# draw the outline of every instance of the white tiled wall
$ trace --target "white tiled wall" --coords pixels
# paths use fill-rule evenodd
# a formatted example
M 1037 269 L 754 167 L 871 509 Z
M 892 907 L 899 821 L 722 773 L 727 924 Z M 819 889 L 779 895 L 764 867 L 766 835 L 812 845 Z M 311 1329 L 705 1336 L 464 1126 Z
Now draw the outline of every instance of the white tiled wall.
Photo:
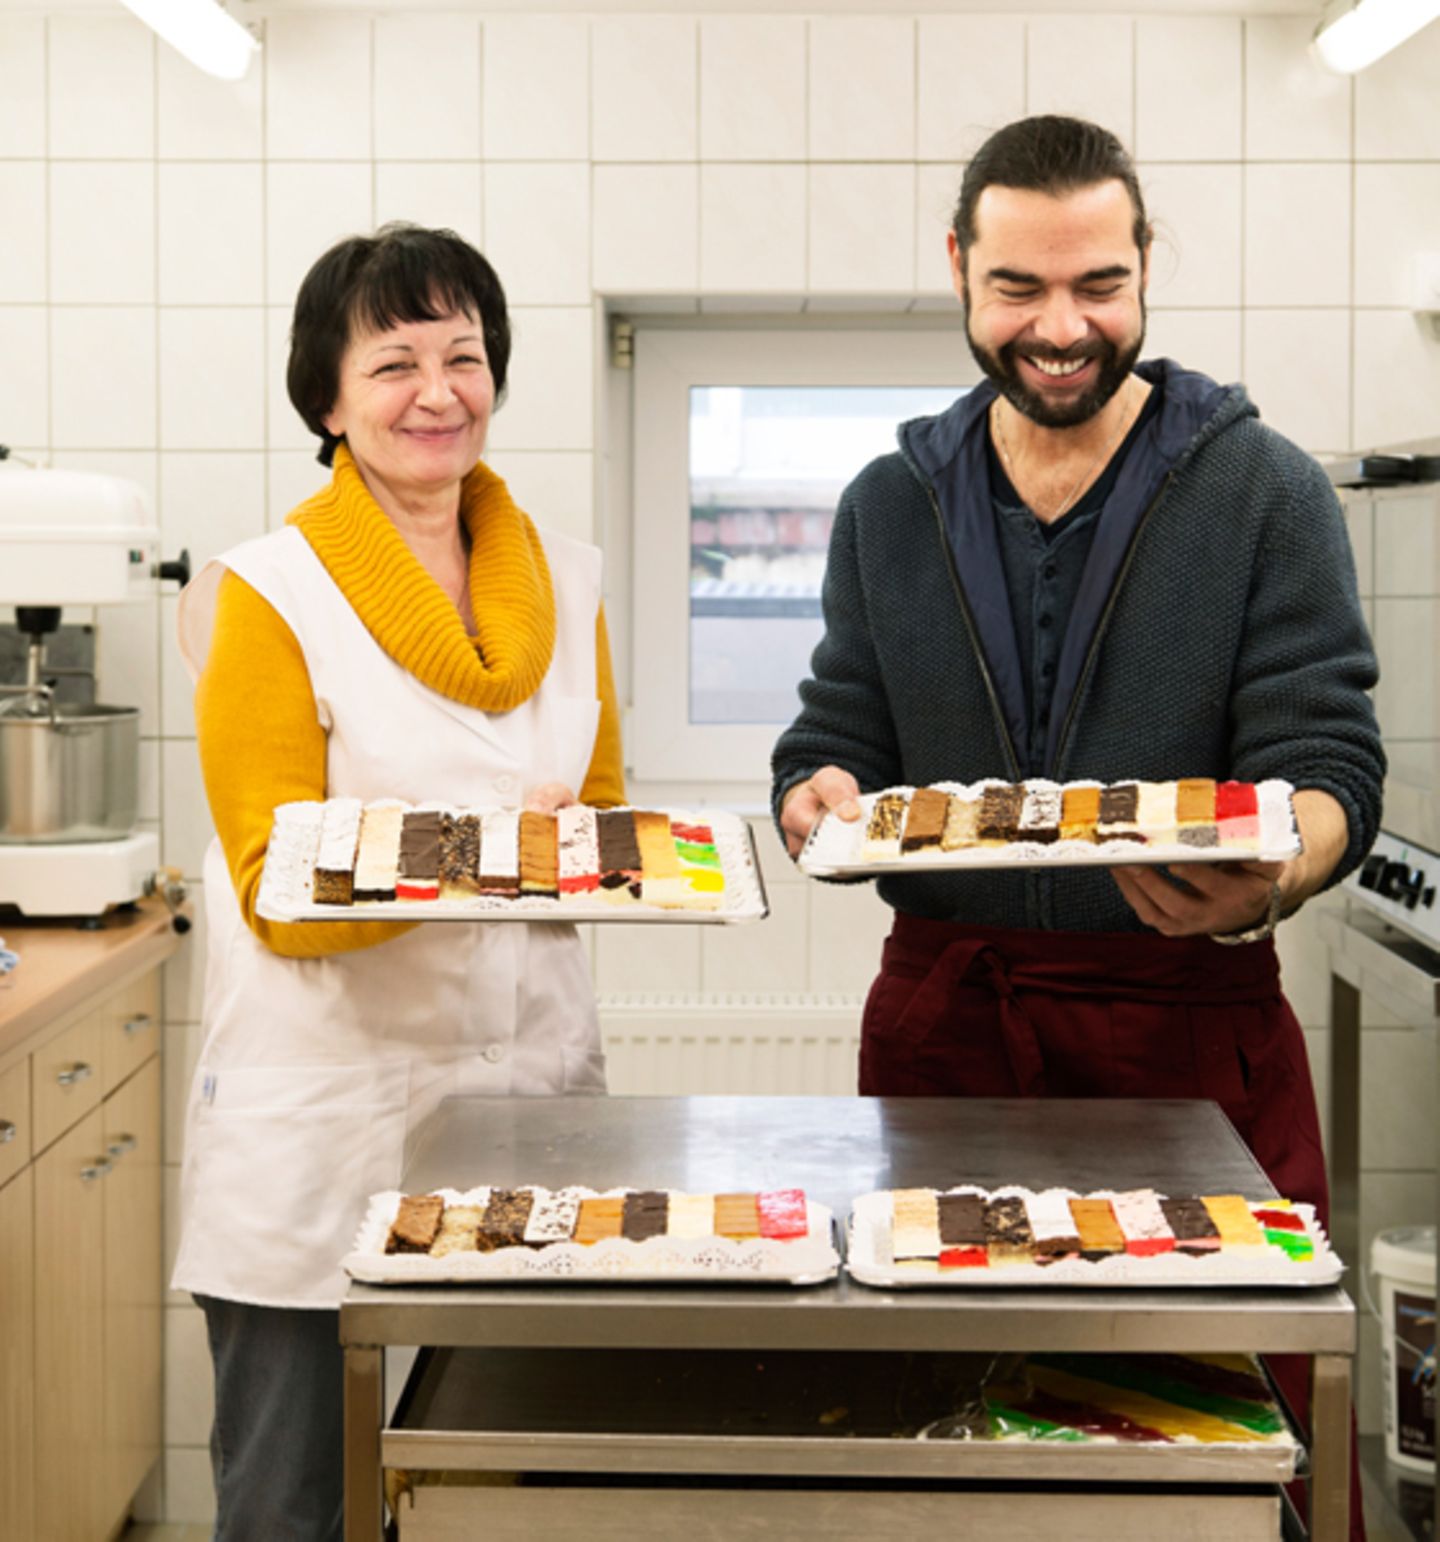
M 6 8 L 0 53 L 0 439 L 41 458 L 134 476 L 155 496 L 169 550 L 186 543 L 197 562 L 279 521 L 323 476 L 283 390 L 287 310 L 304 269 L 336 237 L 396 216 L 453 225 L 494 256 L 516 306 L 511 398 L 494 423 L 493 461 L 539 518 L 582 536 L 607 529 L 595 490 L 604 480 L 597 312 L 607 294 L 837 306 L 945 303 L 943 237 L 962 162 L 991 128 L 1027 111 L 1072 110 L 1106 121 L 1135 152 L 1160 231 L 1150 299 L 1153 348 L 1251 386 L 1267 419 L 1316 451 L 1436 433 L 1440 348 L 1406 310 L 1409 257 L 1440 246 L 1440 117 L 1432 109 L 1440 36 L 1435 27 L 1354 83 L 1317 73 L 1306 57 L 1308 18 L 1087 15 L 861 15 L 820 2 L 814 15 L 553 15 L 406 8 L 403 17 L 297 7 L 268 19 L 259 67 L 239 86 L 204 78 L 124 15 Z M 775 914 L 768 926 L 730 937 L 595 929 L 595 974 L 602 992 L 863 992 L 873 970 L 885 918 L 871 894 L 798 883 L 763 828 Z M 155 617 L 101 615 L 104 692 L 144 710 L 144 810 L 162 829 L 167 857 L 195 877 L 208 833 L 170 599 Z M 177 1520 L 205 1514 L 206 1366 L 194 1308 L 175 1300 L 168 1333 L 167 1463 L 148 1501 Z M 204 895 L 193 945 L 168 974 L 167 1093 L 171 1195 L 178 1156 L 177 1105 L 196 1053 Z M 1323 1049 L 1323 960 L 1303 919 L 1286 928 L 1285 959 L 1302 1014 Z M 1389 1206 L 1411 1180 L 1413 1110 L 1367 1151 L 1369 1192 Z M 1401 1082 L 1413 1045 L 1376 1048 Z

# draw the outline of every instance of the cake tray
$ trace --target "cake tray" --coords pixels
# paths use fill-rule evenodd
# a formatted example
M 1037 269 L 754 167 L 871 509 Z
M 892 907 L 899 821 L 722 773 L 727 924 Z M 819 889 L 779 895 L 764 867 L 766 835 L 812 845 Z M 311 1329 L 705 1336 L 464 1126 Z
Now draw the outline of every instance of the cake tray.
M 350 1278 L 369 1284 L 556 1285 L 746 1284 L 808 1286 L 826 1283 L 838 1276 L 840 1261 L 834 1242 L 834 1218 L 829 1208 L 807 1197 L 807 1237 L 795 1240 L 653 1237 L 638 1243 L 610 1237 L 592 1244 L 561 1242 L 540 1246 L 511 1246 L 486 1253 L 459 1251 L 437 1258 L 424 1254 L 388 1254 L 383 1250 L 402 1195 L 396 1190 L 373 1195 L 350 1252 L 340 1263 Z M 434 1190 L 450 1204 L 464 1203 L 472 1196 L 449 1189 Z
M 308 863 L 288 865 L 270 860 L 277 843 L 272 839 L 256 903 L 257 915 L 274 922 L 363 922 L 372 921 L 584 923 L 691 924 L 729 925 L 760 921 L 770 912 L 752 828 L 743 817 L 726 810 L 705 810 L 698 814 L 686 811 L 686 818 L 701 818 L 711 828 L 725 878 L 725 900 L 717 910 L 667 909 L 634 901 L 613 902 L 587 894 L 555 898 L 478 896 L 462 899 L 369 901 L 347 906 L 316 903 L 311 896 L 312 872 Z
M 1219 1251 L 1204 1257 L 1173 1252 L 1144 1257 L 1118 1254 L 1099 1261 L 1068 1257 L 1049 1264 L 1014 1264 L 995 1267 L 939 1269 L 927 1262 L 896 1264 L 889 1250 L 891 1215 L 888 1193 L 878 1192 L 858 1197 L 847 1220 L 845 1269 L 853 1279 L 869 1287 L 888 1289 L 1100 1288 L 1104 1289 L 1321 1287 L 1336 1284 L 1345 1271 L 1311 1205 L 1297 1203 L 1292 1208 L 1304 1222 L 1315 1249 L 1313 1259 L 1298 1263 L 1270 1247 L 1252 1254 Z
M 929 849 L 876 860 L 862 855 L 866 828 L 873 806 L 881 791 L 861 795 L 862 815 L 851 823 L 822 812 L 796 859 L 799 868 L 811 876 L 856 878 L 949 871 L 1162 865 L 1249 861 L 1281 863 L 1300 853 L 1301 843 L 1291 807 L 1286 827 L 1263 831 L 1259 849 L 1228 847 L 1202 848 L 1174 843 L 1056 841 L 1052 843 L 1017 842 L 952 850 Z M 939 782 L 930 785 L 950 793 L 966 791 L 964 784 Z

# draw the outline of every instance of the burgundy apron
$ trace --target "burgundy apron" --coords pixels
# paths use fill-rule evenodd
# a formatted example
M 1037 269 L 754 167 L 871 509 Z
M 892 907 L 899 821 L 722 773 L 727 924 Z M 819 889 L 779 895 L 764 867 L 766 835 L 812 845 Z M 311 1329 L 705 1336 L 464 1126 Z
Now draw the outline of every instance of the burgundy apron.
M 990 928 L 933 921 L 898 913 L 863 1013 L 859 1092 L 879 1096 L 931 1095 L 986 1097 L 1208 1098 L 1218 1102 L 1281 1196 L 1312 1204 L 1328 1229 L 1328 1189 L 1316 1105 L 1302 1031 L 1281 990 L 1278 958 L 1271 942 L 1224 948 L 1207 938 L 1168 939 L 1155 934 L 1087 933 Z M 1286 1398 L 1303 1420 L 1308 1414 L 1308 1360 L 1291 1356 L 1267 1360 Z M 1363 1542 L 1358 1471 L 1352 1453 L 1351 1542 Z

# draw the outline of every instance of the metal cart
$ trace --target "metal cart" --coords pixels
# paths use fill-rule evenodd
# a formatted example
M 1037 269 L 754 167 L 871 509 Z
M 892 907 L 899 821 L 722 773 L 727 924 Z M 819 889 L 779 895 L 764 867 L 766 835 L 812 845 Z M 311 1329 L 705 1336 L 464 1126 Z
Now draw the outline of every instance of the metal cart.
M 1279 1536 L 1283 1502 L 1268 1458 L 1240 1451 L 1026 1448 L 956 1440 L 894 1440 L 879 1427 L 826 1435 L 826 1399 L 881 1400 L 921 1356 L 1008 1351 L 1251 1352 L 1312 1357 L 1311 1536 L 1323 1542 L 1348 1536 L 1349 1415 L 1355 1312 L 1343 1289 L 868 1289 L 844 1277 L 818 1286 L 351 1286 L 340 1312 L 346 1400 L 346 1539 L 373 1542 L 383 1531 L 382 1467 L 530 1476 L 526 1485 L 433 1489 L 425 1537 L 562 1538 L 884 1537 L 920 1526 L 981 1527 L 988 1539 L 1034 1537 L 1045 1527 L 1077 1540 Z M 716 1098 L 452 1098 L 419 1133 L 402 1182 L 407 1192 L 490 1183 L 642 1185 L 701 1191 L 801 1186 L 843 1218 L 854 1195 L 874 1189 L 970 1182 L 1237 1192 L 1259 1200 L 1275 1192 L 1217 1106 L 1201 1101 Z M 385 1426 L 383 1349 L 425 1346 L 394 1419 Z M 769 1394 L 757 1419 L 752 1385 L 766 1375 Z

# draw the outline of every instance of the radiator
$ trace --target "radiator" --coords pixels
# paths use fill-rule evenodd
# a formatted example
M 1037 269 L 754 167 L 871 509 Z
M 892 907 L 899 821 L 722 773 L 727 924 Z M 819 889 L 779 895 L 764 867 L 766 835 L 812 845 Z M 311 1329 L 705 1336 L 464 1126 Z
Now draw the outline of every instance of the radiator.
M 609 1090 L 616 1094 L 785 1094 L 844 1095 L 856 1091 L 859 1028 L 863 997 L 843 995 L 748 995 L 741 993 L 694 995 L 675 993 L 602 997 L 598 1005 L 607 1059 Z

